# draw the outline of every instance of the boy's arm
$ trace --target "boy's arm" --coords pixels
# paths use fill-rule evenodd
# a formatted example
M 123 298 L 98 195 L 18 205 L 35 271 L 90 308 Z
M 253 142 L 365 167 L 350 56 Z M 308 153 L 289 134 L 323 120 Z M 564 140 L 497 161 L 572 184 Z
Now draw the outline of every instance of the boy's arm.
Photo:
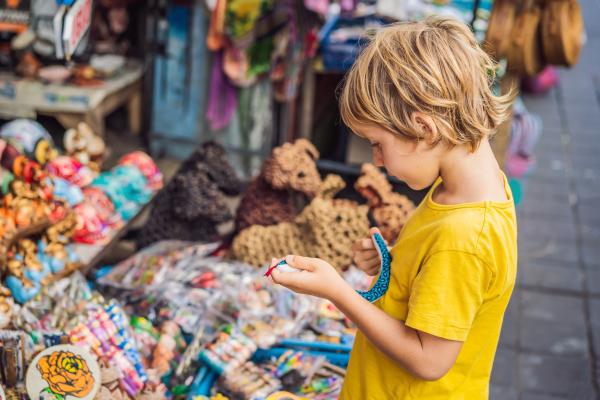
M 449 340 L 437 337 L 411 328 L 386 313 L 366 300 L 352 289 L 349 285 L 342 281 L 330 297 L 331 301 L 350 319 L 354 322 L 371 343 L 387 356 L 401 365 L 416 377 L 426 380 L 437 380 L 444 376 L 454 364 L 462 347 L 463 342 Z
M 323 260 L 296 256 L 288 256 L 285 261 L 295 268 L 303 270 L 299 273 L 288 273 L 274 270 L 271 276 L 274 282 L 287 287 L 299 293 L 308 294 L 328 299 L 334 303 L 343 313 L 355 323 L 361 331 L 379 350 L 405 368 L 416 377 L 427 380 L 437 380 L 444 376 L 454 364 L 464 342 L 443 339 L 408 327 L 401 321 L 397 320 L 366 300 L 350 287 L 337 272 L 333 267 Z

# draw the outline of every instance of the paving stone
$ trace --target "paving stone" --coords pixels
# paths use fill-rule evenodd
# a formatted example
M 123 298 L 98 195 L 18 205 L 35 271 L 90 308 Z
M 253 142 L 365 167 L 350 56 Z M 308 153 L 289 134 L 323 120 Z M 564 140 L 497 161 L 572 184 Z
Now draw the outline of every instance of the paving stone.
M 597 353 L 600 349 L 600 299 L 589 299 L 590 315 L 590 321 L 592 329 L 591 328 L 592 333 L 592 337 L 594 342 L 594 347 Z M 600 379 L 600 375 L 598 378 Z M 600 365 L 597 366 L 600 367 Z
M 527 260 L 519 263 L 519 282 L 525 285 L 550 289 L 557 289 L 581 292 L 583 283 L 584 275 L 578 268 L 578 267 L 550 260 L 536 259 L 534 260 Z
M 529 235 L 519 238 L 519 247 L 518 249 L 519 259 L 524 261 L 539 260 L 549 260 L 568 265 L 576 265 L 579 261 L 579 256 L 575 240 L 572 238 L 568 239 L 554 235 L 561 232 L 542 232 L 535 238 Z
M 553 219 L 569 220 L 573 218 L 573 213 L 570 206 L 562 199 L 550 198 L 543 198 L 538 201 L 534 201 L 526 196 L 525 195 L 524 201 L 519 206 L 524 216 L 547 216 Z
M 600 295 L 600 269 L 594 269 L 596 270 L 589 269 L 585 272 L 586 278 L 587 287 L 590 293 L 596 295 Z
M 531 215 L 531 213 L 520 213 L 518 216 L 518 230 L 519 240 L 524 239 L 529 240 L 529 238 L 544 237 L 550 233 L 557 238 L 561 238 L 565 240 L 573 240 L 576 236 L 576 229 L 573 221 L 562 221 L 553 219 L 543 215 Z
M 493 384 L 490 387 L 490 400 L 519 400 L 519 395 L 515 387 L 511 385 L 504 386 Z
M 600 213 L 598 209 L 598 201 L 600 198 L 596 199 L 591 197 L 582 197 L 578 199 L 578 211 L 580 220 L 583 223 L 593 224 L 597 226 L 600 225 Z
M 547 356 L 527 354 L 521 354 L 519 357 L 519 365 L 520 383 L 526 394 L 529 391 L 538 392 L 557 397 L 562 397 L 570 399 L 587 399 L 591 400 L 596 399 L 591 381 L 591 375 L 589 362 L 586 358 L 572 357 L 567 357 Z
M 520 293 L 518 286 L 513 292 L 512 297 L 505 313 L 500 337 L 499 344 L 499 350 L 508 350 L 513 349 L 517 346 L 519 339 L 519 321 Z
M 583 261 L 585 268 L 598 269 L 600 268 L 600 242 L 596 239 L 591 240 L 587 239 L 584 239 L 581 245 Z
M 586 357 L 588 348 L 583 313 L 583 304 L 581 299 L 563 296 L 522 291 L 522 314 L 520 324 L 520 342 L 523 349 L 546 354 L 578 356 Z
M 496 354 L 492 372 L 491 383 L 498 385 L 515 386 L 518 381 L 518 355 L 515 350 L 505 349 L 499 348 Z
M 559 396 L 544 394 L 525 392 L 520 397 L 521 400 L 565 400 L 568 398 L 564 396 Z

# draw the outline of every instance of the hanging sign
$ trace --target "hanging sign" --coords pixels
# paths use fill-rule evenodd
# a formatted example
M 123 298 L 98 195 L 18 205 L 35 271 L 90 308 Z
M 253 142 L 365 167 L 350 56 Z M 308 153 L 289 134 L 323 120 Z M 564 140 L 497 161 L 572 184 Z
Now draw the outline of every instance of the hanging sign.
M 78 0 L 67 10 L 64 21 L 63 31 L 64 53 L 67 59 L 69 59 L 89 29 L 91 24 L 92 0 Z

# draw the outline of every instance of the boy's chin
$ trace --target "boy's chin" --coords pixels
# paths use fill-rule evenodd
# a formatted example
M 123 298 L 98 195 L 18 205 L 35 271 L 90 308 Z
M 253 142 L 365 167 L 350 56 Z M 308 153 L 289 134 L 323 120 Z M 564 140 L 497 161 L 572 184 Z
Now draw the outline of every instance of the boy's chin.
M 426 189 L 431 186 L 426 184 L 413 182 L 404 181 L 405 184 L 411 189 L 415 191 L 420 191 Z

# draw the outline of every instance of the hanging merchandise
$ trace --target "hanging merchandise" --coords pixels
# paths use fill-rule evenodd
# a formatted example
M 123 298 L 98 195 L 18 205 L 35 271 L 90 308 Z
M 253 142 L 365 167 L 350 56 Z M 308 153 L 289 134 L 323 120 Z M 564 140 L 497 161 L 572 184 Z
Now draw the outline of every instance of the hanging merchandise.
M 208 49 L 215 52 L 221 50 L 224 46 L 226 41 L 225 36 L 225 25 L 227 5 L 227 0 L 216 0 L 215 6 L 212 10 L 206 41 Z
M 495 0 L 489 22 L 484 43 L 484 47 L 489 54 L 493 55 L 496 59 L 500 59 L 506 57 L 508 50 L 511 45 L 511 37 L 516 17 L 517 5 L 515 1 L 511 0 Z
M 237 104 L 237 99 L 235 87 L 229 81 L 223 70 L 223 52 L 219 52 L 214 55 L 211 71 L 211 78 L 208 99 L 208 104 L 206 112 L 206 119 L 209 124 L 211 130 L 220 130 L 225 128 L 229 123 L 235 112 Z
M 522 3 L 515 2 L 508 0 L 500 0 L 495 2 L 490 21 L 490 25 L 487 35 L 486 49 L 497 58 L 507 57 L 509 69 L 520 75 L 530 77 L 535 76 L 548 65 L 573 66 L 578 60 L 585 36 L 582 14 L 577 0 L 561 0 L 544 2 L 539 0 L 528 0 Z
M 577 63 L 583 45 L 584 37 L 584 28 L 583 19 L 580 7 L 577 0 L 563 0 L 561 1 L 549 1 L 545 3 L 541 23 L 541 37 L 545 61 L 553 65 L 572 66 Z
M 514 106 L 510 143 L 508 148 L 507 165 L 507 174 L 513 178 L 520 179 L 535 166 L 534 149 L 542 132 L 542 121 L 539 115 L 531 113 L 527 110 L 521 98 L 518 98 Z
M 526 0 L 523 4 L 516 18 L 511 34 L 511 43 L 507 51 L 507 56 L 509 64 L 509 68 L 522 75 L 532 76 L 540 72 L 543 67 L 543 58 L 540 37 L 540 24 L 542 11 L 539 0 Z
M 231 46 L 224 50 L 223 61 L 223 71 L 227 77 L 231 80 L 232 83 L 239 87 L 247 87 L 256 83 L 256 75 L 249 76 L 250 62 L 245 49 L 236 48 Z

